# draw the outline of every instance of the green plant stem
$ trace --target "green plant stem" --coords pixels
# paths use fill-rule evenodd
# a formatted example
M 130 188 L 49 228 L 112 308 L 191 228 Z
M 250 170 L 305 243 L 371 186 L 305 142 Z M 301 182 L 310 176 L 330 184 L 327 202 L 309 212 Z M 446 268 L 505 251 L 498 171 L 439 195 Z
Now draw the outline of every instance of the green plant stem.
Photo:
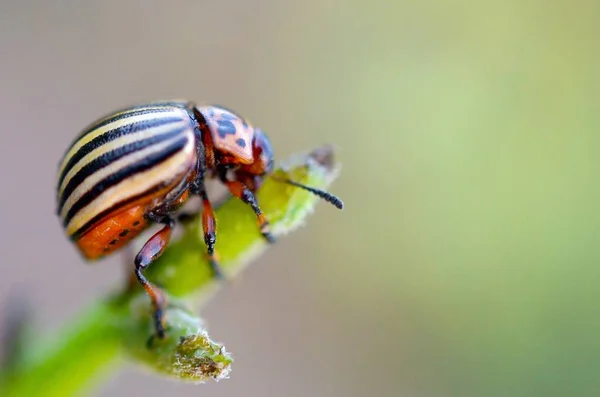
M 165 314 L 168 328 L 167 339 L 160 341 L 154 340 L 149 301 L 141 287 L 127 292 L 122 290 L 85 309 L 80 316 L 66 325 L 50 338 L 43 338 L 35 332 L 27 335 L 26 351 L 0 374 L 0 396 L 68 396 L 87 389 L 127 361 L 141 364 L 159 374 L 184 381 L 203 382 L 210 378 L 217 380 L 227 377 L 232 359 L 222 345 L 211 341 L 195 314 L 222 283 L 213 280 L 206 257 L 200 221 L 196 219 L 186 225 L 182 237 L 171 244 L 162 257 L 147 270 L 147 277 L 166 291 L 170 305 Z M 300 226 L 319 200 L 315 195 L 276 180 L 285 177 L 318 188 L 327 188 L 337 176 L 339 171 L 332 146 L 325 146 L 308 153 L 291 158 L 266 180 L 257 195 L 260 206 L 270 221 L 273 234 L 278 238 Z M 215 210 L 217 221 L 217 247 L 223 268 L 230 279 L 269 246 L 258 231 L 255 216 L 250 207 L 236 198 L 229 198 Z
M 102 372 L 106 373 L 119 357 L 120 347 L 120 332 L 115 320 L 120 316 L 114 306 L 105 302 L 101 302 L 88 308 L 76 319 L 63 327 L 58 336 L 38 341 L 39 335 L 27 335 L 29 339 L 26 354 L 3 382 L 0 388 L 0 395 L 8 397 L 29 396 L 71 396 L 78 390 L 92 386 L 93 382 L 100 380 Z

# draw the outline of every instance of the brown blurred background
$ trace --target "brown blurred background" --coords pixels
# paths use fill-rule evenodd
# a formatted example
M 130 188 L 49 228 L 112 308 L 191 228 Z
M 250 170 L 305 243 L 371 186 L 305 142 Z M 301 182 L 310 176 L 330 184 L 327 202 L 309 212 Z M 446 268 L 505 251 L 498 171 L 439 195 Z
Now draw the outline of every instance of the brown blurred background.
M 0 165 L 2 179 L 0 245 L 0 311 L 13 291 L 29 294 L 40 321 L 48 330 L 58 326 L 123 280 L 118 257 L 96 267 L 86 267 L 64 237 L 53 211 L 56 163 L 75 134 L 91 120 L 117 107 L 149 99 L 184 98 L 224 104 L 241 112 L 270 134 L 279 159 L 330 141 L 338 145 L 344 169 L 331 190 L 345 200 L 347 208 L 341 213 L 322 203 L 305 228 L 287 237 L 244 272 L 241 282 L 222 291 L 202 314 L 213 337 L 236 354 L 230 380 L 196 387 L 163 380 L 129 367 L 94 392 L 98 396 L 379 396 L 593 396 L 600 392 L 600 361 L 598 211 L 599 90 L 598 2 L 587 1 L 553 2 L 512 0 L 501 2 L 434 1 L 411 2 L 336 0 L 294 2 L 273 0 L 53 1 L 11 0 L 0 3 Z

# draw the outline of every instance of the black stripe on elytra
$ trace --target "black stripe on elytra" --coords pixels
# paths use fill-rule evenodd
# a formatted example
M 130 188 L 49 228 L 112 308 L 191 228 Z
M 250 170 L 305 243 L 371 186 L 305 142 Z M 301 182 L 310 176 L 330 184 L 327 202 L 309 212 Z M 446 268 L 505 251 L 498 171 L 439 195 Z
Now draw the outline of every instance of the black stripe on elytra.
M 100 181 L 79 198 L 68 211 L 63 222 L 65 228 L 75 215 L 82 209 L 88 205 L 99 195 L 104 191 L 130 177 L 134 175 L 145 171 L 157 166 L 176 154 L 183 149 L 188 142 L 188 138 L 184 136 L 175 141 L 164 149 L 159 152 L 150 154 L 146 158 L 119 170 Z
M 103 211 L 95 216 L 87 222 L 70 236 L 71 240 L 76 240 L 91 227 L 100 220 L 108 215 L 112 212 L 117 210 L 144 197 L 151 195 L 166 187 L 165 183 L 159 183 L 144 191 L 139 194 L 122 201 Z M 140 223 L 137 221 L 132 225 L 136 226 Z
M 108 115 L 101 118 L 84 128 L 75 138 L 69 147 L 67 148 L 66 153 L 81 139 L 95 130 L 113 122 L 129 117 L 142 115 L 150 113 L 161 113 L 173 111 L 173 107 L 180 107 L 172 103 L 164 104 L 160 103 L 155 105 L 146 104 L 128 107 L 113 112 L 113 114 L 127 112 L 127 113 L 115 115 L 114 116 Z
M 188 102 L 162 101 L 164 102 L 144 103 L 130 106 L 118 109 L 98 119 L 86 127 L 81 132 L 76 138 L 72 146 L 81 138 L 94 130 L 105 125 L 126 117 L 140 115 L 155 112 L 159 112 L 159 113 L 172 111 L 175 108 L 184 110 L 188 107 Z M 119 113 L 126 113 L 124 114 L 117 114 Z
M 122 158 L 133 153 L 149 147 L 163 142 L 179 135 L 188 128 L 184 126 L 162 134 L 152 136 L 148 138 L 127 144 L 104 153 L 88 163 L 77 172 L 68 182 L 63 191 L 58 204 L 58 212 L 60 212 L 68 198 L 73 192 L 84 180 L 97 171 Z
M 145 130 L 166 125 L 172 123 L 182 122 L 181 117 L 165 117 L 141 121 L 134 123 L 128 124 L 106 132 L 93 139 L 84 145 L 76 152 L 70 158 L 59 177 L 57 188 L 61 186 L 68 171 L 79 161 L 86 155 L 93 150 L 103 145 L 120 137 Z

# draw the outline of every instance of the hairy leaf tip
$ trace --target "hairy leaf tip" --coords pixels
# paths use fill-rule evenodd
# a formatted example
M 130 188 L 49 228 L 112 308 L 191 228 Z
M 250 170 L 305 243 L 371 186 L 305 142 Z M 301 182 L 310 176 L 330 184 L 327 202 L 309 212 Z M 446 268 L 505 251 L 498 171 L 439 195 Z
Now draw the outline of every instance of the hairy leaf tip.
M 231 369 L 232 357 L 226 350 L 224 346 L 216 344 L 210 340 L 207 333 L 182 337 L 178 346 L 173 355 L 172 369 L 176 373 L 177 378 L 198 383 L 202 383 L 210 378 L 216 381 L 227 378 Z

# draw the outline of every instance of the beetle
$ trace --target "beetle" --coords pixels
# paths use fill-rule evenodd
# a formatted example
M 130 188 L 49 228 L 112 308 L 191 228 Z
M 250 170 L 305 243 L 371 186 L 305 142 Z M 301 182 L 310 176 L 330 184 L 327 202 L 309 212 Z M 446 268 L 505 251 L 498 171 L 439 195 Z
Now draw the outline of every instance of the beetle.
M 232 194 L 250 206 L 256 215 L 259 228 L 264 238 L 271 244 L 275 241 L 269 229 L 269 222 L 263 214 L 254 195 L 260 187 L 265 176 L 274 170 L 274 155 L 268 136 L 234 111 L 218 105 L 199 106 L 188 100 L 164 100 L 128 106 L 98 119 L 81 131 L 68 148 L 60 161 L 56 186 L 57 213 L 67 236 L 73 242 L 85 260 L 92 262 L 118 251 L 151 226 L 159 223 L 162 227 L 146 241 L 134 258 L 134 275 L 151 300 L 156 335 L 162 339 L 165 335 L 163 313 L 166 299 L 162 290 L 147 280 L 143 273 L 164 251 L 169 243 L 172 231 L 179 219 L 174 216 L 192 196 L 199 196 L 202 202 L 202 224 L 208 259 L 215 278 L 223 278 L 216 254 L 216 219 L 205 188 L 205 179 L 219 179 Z M 340 209 L 344 206 L 342 201 L 330 193 L 289 180 L 282 181 L 311 192 Z

